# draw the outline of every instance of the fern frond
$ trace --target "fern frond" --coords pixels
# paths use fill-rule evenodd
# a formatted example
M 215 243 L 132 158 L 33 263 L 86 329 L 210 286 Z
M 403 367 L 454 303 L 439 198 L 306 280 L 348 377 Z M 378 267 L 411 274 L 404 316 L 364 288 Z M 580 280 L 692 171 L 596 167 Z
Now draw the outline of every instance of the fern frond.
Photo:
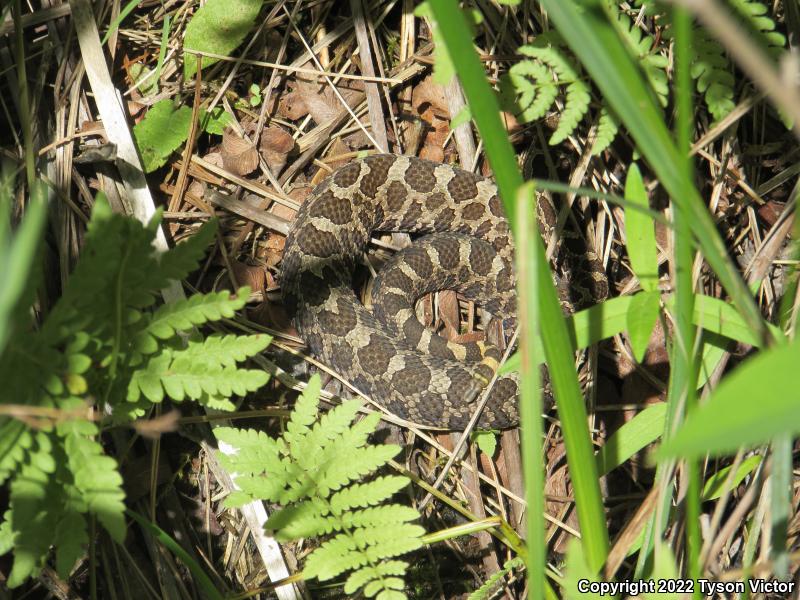
M 559 89 L 549 68 L 541 63 L 529 61 L 520 61 L 509 69 L 507 83 L 512 86 L 518 97 L 515 102 L 516 106 L 515 115 L 523 122 L 528 123 L 544 117 L 558 95 Z
M 249 288 L 245 287 L 239 290 L 236 297 L 231 299 L 229 290 L 225 290 L 217 293 L 197 294 L 182 300 L 163 305 L 156 310 L 145 327 L 134 339 L 134 343 L 139 347 L 148 349 L 140 351 L 149 354 L 155 352 L 158 347 L 156 339 L 163 340 L 171 338 L 178 332 L 186 331 L 211 321 L 234 317 L 235 311 L 243 307 L 249 294 Z
M 617 30 L 622 34 L 622 38 L 642 69 L 648 82 L 655 93 L 663 108 L 667 105 L 669 97 L 669 86 L 667 73 L 668 59 L 658 51 L 655 38 L 647 34 L 630 19 L 624 12 L 620 11 L 617 15 Z
M 177 402 L 189 398 L 204 404 L 209 398 L 225 397 L 233 395 L 243 396 L 262 387 L 270 379 L 266 371 L 243 369 L 235 366 L 235 361 L 252 355 L 264 349 L 271 340 L 268 336 L 232 336 L 209 337 L 205 342 L 189 342 L 186 348 L 177 350 L 166 347 L 159 353 L 152 355 L 140 369 L 134 372 L 129 384 L 127 397 L 129 402 L 137 402 L 142 394 L 151 402 L 162 402 L 165 394 Z
M 550 145 L 555 145 L 561 143 L 572 133 L 576 130 L 578 125 L 587 113 L 589 108 L 590 100 L 589 86 L 582 81 L 576 80 L 567 86 L 566 91 L 566 102 L 559 121 L 558 127 L 549 140 Z
M 63 490 L 54 477 L 56 465 L 52 455 L 53 448 L 47 435 L 39 432 L 36 436 L 36 447 L 29 455 L 29 462 L 20 469 L 19 474 L 12 482 L 10 488 L 10 508 L 6 515 L 12 532 L 14 548 L 14 562 L 8 578 L 8 586 L 12 588 L 20 585 L 26 578 L 39 572 L 44 564 L 60 514 L 57 507 L 63 502 Z
M 374 580 L 365 586 L 363 592 L 366 597 L 370 598 L 377 595 L 380 600 L 388 600 L 391 598 L 406 598 L 406 596 L 400 592 L 404 586 L 404 582 L 401 578 L 393 577 L 386 577 L 380 579 Z
M 721 120 L 735 107 L 733 86 L 734 80 L 729 62 L 721 45 L 715 40 L 710 38 L 703 29 L 695 29 L 694 47 L 696 58 L 691 67 L 691 74 L 697 81 L 697 90 L 703 94 L 708 109 L 715 121 Z
M 284 438 L 287 444 L 291 447 L 299 444 L 301 439 L 309 433 L 311 425 L 315 422 L 318 413 L 319 397 L 321 389 L 321 380 L 319 374 L 314 374 L 309 380 L 305 388 L 299 397 L 292 412 L 289 420 L 286 425 L 286 431 Z
M 215 237 L 218 225 L 216 219 L 212 219 L 202 226 L 184 241 L 158 256 L 158 268 L 159 276 L 163 278 L 163 283 L 169 280 L 182 280 L 199 267 L 201 261 Z
M 299 466 L 308 471 L 312 472 L 318 470 L 325 456 L 336 456 L 335 451 L 331 453 L 331 448 L 337 445 L 342 446 L 342 439 L 350 430 L 350 426 L 361 405 L 357 400 L 343 402 L 319 418 L 318 422 L 303 436 L 293 436 L 289 440 L 292 455 L 296 458 Z M 351 442 L 353 448 L 359 445 Z
M 124 515 L 124 493 L 118 465 L 115 459 L 104 454 L 102 446 L 90 437 L 98 433 L 96 425 L 90 421 L 76 420 L 59 424 L 58 433 L 64 438 L 70 469 L 74 478 L 74 485 L 90 513 L 94 514 L 117 543 L 124 539 L 126 529 Z
M 524 564 L 523 560 L 519 557 L 515 557 L 505 563 L 501 569 L 491 574 L 484 584 L 479 588 L 469 595 L 468 600 L 488 600 L 494 597 L 501 589 L 500 584 L 507 574 L 516 569 L 522 568 Z
M 332 495 L 330 501 L 332 514 L 339 515 L 356 507 L 366 507 L 378 504 L 383 501 L 388 499 L 408 484 L 408 478 L 400 476 L 384 476 L 367 483 L 352 485 Z
M 12 419 L 7 419 L 0 426 L 0 485 L 4 482 L 24 459 L 33 442 L 33 437 L 27 427 L 20 421 Z
M 765 49 L 774 57 L 780 54 L 786 44 L 786 37 L 776 30 L 776 23 L 769 15 L 770 10 L 767 5 L 757 0 L 731 0 L 730 4 L 743 19 L 747 26 Z
M 548 141 L 552 146 L 560 143 L 575 131 L 579 123 L 588 112 L 590 97 L 588 84 L 582 80 L 579 67 L 574 63 L 551 41 L 556 39 L 552 36 L 541 35 L 537 40 L 537 44 L 520 47 L 518 52 L 542 62 L 550 68 L 561 85 L 566 84 L 566 100 L 557 129 Z
M 272 514 L 264 525 L 266 530 L 276 532 L 274 537 L 280 541 L 289 541 L 302 538 L 319 537 L 342 529 L 343 525 L 338 518 L 330 516 L 330 509 L 328 503 L 318 498 L 313 498 L 293 506 L 281 509 Z
M 285 541 L 302 538 L 329 536 L 306 560 L 304 576 L 327 580 L 347 571 L 355 571 L 348 580 L 348 590 L 363 588 L 364 596 L 382 598 L 405 597 L 400 591 L 404 582 L 396 576 L 404 573 L 407 563 L 386 560 L 421 547 L 424 529 L 410 522 L 420 518 L 417 511 L 405 506 L 380 504 L 407 484 L 407 478 L 394 476 L 378 478 L 366 483 L 350 483 L 371 474 L 399 452 L 399 446 L 371 446 L 366 441 L 379 422 L 379 415 L 372 414 L 353 424 L 360 406 L 357 401 L 344 402 L 323 416 L 317 416 L 320 379 L 314 376 L 297 403 L 282 439 L 267 443 L 263 434 L 218 428 L 218 438 L 236 448 L 236 453 L 220 457 L 227 469 L 237 473 L 236 482 L 243 492 L 229 497 L 228 505 L 259 497 L 278 501 L 283 506 L 271 515 L 264 526 L 277 540 Z M 259 450 L 259 446 L 268 446 L 267 452 Z
M 365 551 L 371 562 L 375 562 L 412 552 L 422 546 L 421 536 L 425 533 L 423 528 L 418 525 L 405 523 L 373 528 L 357 529 L 355 535 L 364 543 L 369 544 Z
M 344 588 L 345 594 L 352 594 L 368 583 L 374 580 L 386 577 L 395 576 L 402 576 L 408 568 L 408 563 L 397 560 L 388 560 L 374 566 L 370 565 L 365 566 L 351 573 L 346 582 Z
M 419 518 L 419 513 L 413 508 L 397 504 L 391 504 L 368 508 L 354 512 L 346 513 L 342 516 L 342 522 L 345 527 L 352 528 L 366 528 L 386 526 L 392 526 L 398 523 L 405 523 L 413 521 Z
M 219 460 L 223 467 L 230 471 L 235 471 L 240 474 L 256 474 L 269 473 L 272 478 L 274 472 L 282 467 L 280 455 L 284 446 L 281 439 L 275 440 L 261 431 L 236 429 L 231 427 L 216 427 L 214 432 L 217 439 L 230 445 L 235 449 L 235 454 L 221 454 Z
M 592 155 L 596 156 L 602 153 L 613 141 L 618 133 L 619 125 L 618 121 L 614 115 L 604 105 L 601 109 L 597 124 L 596 135 L 592 150 Z
M 350 482 L 367 475 L 385 464 L 400 452 L 401 448 L 396 445 L 382 445 L 353 449 L 347 454 L 338 454 L 338 460 L 330 461 L 323 467 L 318 475 L 319 492 L 326 496 L 333 490 L 337 490 Z
M 346 571 L 359 568 L 365 565 L 369 559 L 365 553 L 357 549 L 357 543 L 349 536 L 341 534 L 325 542 L 311 553 L 306 560 L 303 573 L 306 578 L 311 578 L 315 577 L 322 581 L 331 579 Z

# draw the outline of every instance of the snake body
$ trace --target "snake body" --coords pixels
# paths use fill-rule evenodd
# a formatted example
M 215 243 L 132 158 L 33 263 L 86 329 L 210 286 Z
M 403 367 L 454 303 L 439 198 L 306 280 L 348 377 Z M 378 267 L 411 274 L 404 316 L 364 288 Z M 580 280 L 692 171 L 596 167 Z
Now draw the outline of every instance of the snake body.
M 476 387 L 483 386 L 493 373 L 479 347 L 447 343 L 421 326 L 413 312 L 413 301 L 423 293 L 437 289 L 455 289 L 476 300 L 496 316 L 513 321 L 515 317 L 513 250 L 511 235 L 495 185 L 490 180 L 451 166 L 398 155 L 374 155 L 345 165 L 317 186 L 302 206 L 287 237 L 280 276 L 284 305 L 313 354 L 342 374 L 350 383 L 397 415 L 423 425 L 462 430 L 471 418 Z M 374 231 L 400 231 L 430 234 L 408 249 L 396 253 L 375 283 L 375 315 L 360 303 L 353 290 L 353 273 Z M 496 379 L 478 424 L 485 428 L 508 428 L 518 425 L 517 380 L 513 375 Z

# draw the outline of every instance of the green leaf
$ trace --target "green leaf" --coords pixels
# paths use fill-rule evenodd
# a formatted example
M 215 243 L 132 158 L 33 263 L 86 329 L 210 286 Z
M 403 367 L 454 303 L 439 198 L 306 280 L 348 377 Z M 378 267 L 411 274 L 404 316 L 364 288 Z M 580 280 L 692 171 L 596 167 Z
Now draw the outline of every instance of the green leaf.
M 727 466 L 712 474 L 706 482 L 703 488 L 702 497 L 703 501 L 710 501 L 719 498 L 725 491 L 725 485 L 730 473 L 732 466 Z M 751 472 L 753 472 L 763 459 L 760 455 L 753 455 L 741 462 L 730 484 L 732 489 L 739 485 Z
M 647 193 L 638 166 L 633 162 L 629 168 L 625 185 L 625 199 L 628 203 L 624 208 L 627 249 L 632 269 L 644 291 L 657 291 L 659 278 L 658 271 L 657 248 L 653 221 L 648 215 L 637 208 L 649 210 L 649 203 Z
M 497 437 L 495 433 L 491 431 L 474 431 L 471 435 L 472 442 L 475 442 L 480 450 L 489 457 L 493 457 L 497 446 Z
M 450 121 L 450 128 L 453 129 L 457 128 L 460 124 L 469 123 L 472 117 L 471 113 L 468 106 L 464 106 Z
M 635 454 L 660 437 L 664 431 L 667 403 L 660 402 L 652 405 L 640 412 L 611 435 L 596 455 L 599 475 L 603 476 L 622 464 Z
M 141 155 L 144 171 L 148 173 L 154 171 L 165 164 L 170 155 L 176 150 L 187 140 L 191 123 L 192 110 L 186 106 L 175 107 L 171 99 L 164 99 L 151 106 L 144 119 L 134 126 L 133 131 L 137 146 Z
M 185 50 L 197 50 L 222 55 L 228 55 L 240 45 L 253 26 L 263 4 L 262 0 L 209 0 L 197 10 L 187 26 L 184 41 Z M 195 75 L 197 66 L 196 55 L 186 51 L 184 55 L 184 78 L 189 79 Z M 203 56 L 201 69 L 216 63 L 218 59 Z
M 626 319 L 628 333 L 635 360 L 640 363 L 644 357 L 660 311 L 660 295 L 658 291 L 644 292 L 633 295 L 627 314 Z
M 201 126 L 206 133 L 217 135 L 223 135 L 225 128 L 233 123 L 233 116 L 229 113 L 225 111 L 224 107 L 219 106 L 210 111 L 201 110 L 200 122 Z
M 600 594 L 582 590 L 579 586 L 581 581 L 594 582 L 601 581 L 597 573 L 589 567 L 586 559 L 582 545 L 578 539 L 571 539 L 568 544 L 566 556 L 563 586 L 564 596 L 566 600 L 602 600 L 605 596 Z
M 706 402 L 692 413 L 675 435 L 658 452 L 660 457 L 678 457 L 695 458 L 707 455 L 716 456 L 730 453 L 742 447 L 746 448 L 765 443 L 780 435 L 796 435 L 800 433 L 800 412 L 796 409 L 800 401 L 800 371 L 797 367 L 800 356 L 800 339 L 762 351 L 738 367 L 724 379 Z
M 12 317 L 20 310 L 31 287 L 29 279 L 33 270 L 41 235 L 47 214 L 46 189 L 45 183 L 38 181 L 31 193 L 31 201 L 27 204 L 24 218 L 13 236 L 6 225 L 9 214 L 11 196 L 5 197 L 4 185 L 0 185 L 0 282 L 0 351 L 2 353 L 16 319 Z

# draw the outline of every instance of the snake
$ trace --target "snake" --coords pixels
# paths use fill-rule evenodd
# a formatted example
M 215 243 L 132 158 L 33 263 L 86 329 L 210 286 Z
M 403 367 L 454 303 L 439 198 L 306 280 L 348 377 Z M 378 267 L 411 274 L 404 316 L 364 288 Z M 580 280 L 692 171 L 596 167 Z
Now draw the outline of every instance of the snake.
M 519 376 L 513 373 L 496 376 L 500 350 L 490 344 L 449 342 L 418 322 L 413 303 L 426 292 L 453 289 L 481 306 L 511 329 L 516 321 L 516 308 L 513 239 L 497 189 L 490 179 L 447 164 L 394 154 L 375 154 L 347 163 L 317 185 L 302 205 L 287 235 L 279 276 L 283 306 L 312 354 L 337 372 L 355 388 L 397 416 L 422 426 L 462 431 L 472 419 L 478 396 L 491 383 L 477 426 L 483 429 L 508 429 L 519 425 Z M 393 254 L 374 281 L 372 311 L 359 302 L 353 283 L 355 269 L 365 260 L 368 244 L 375 232 L 406 232 L 420 235 L 411 246 Z M 594 297 L 600 299 L 608 291 L 598 256 L 584 250 L 562 254 L 585 257 L 583 270 Z M 557 215 L 552 206 L 540 201 L 539 219 L 542 232 L 554 230 Z M 575 309 L 559 281 L 559 294 L 567 313 Z

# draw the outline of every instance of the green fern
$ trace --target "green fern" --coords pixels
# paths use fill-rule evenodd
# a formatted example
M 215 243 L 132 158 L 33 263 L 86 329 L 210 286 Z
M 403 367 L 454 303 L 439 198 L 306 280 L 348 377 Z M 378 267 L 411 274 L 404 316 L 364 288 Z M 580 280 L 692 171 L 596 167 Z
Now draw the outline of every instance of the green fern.
M 359 401 L 346 401 L 322 416 L 318 414 L 320 379 L 315 375 L 297 402 L 282 438 L 274 439 L 261 432 L 221 427 L 215 430 L 218 439 L 235 449 L 235 453 L 222 454 L 221 461 L 226 468 L 237 473 L 236 483 L 240 489 L 226 499 L 226 506 L 235 507 L 258 498 L 284 506 L 271 515 L 264 526 L 280 541 L 324 536 L 326 540 L 307 557 L 303 573 L 306 578 L 331 579 L 350 571 L 343 590 L 348 596 L 361 590 L 365 596 L 388 600 L 405 598 L 403 578 L 409 564 L 394 558 L 421 547 L 424 530 L 412 522 L 420 518 L 417 510 L 397 504 L 385 504 L 390 498 L 408 484 L 407 478 L 398 476 L 373 476 L 375 472 L 400 451 L 397 445 L 371 446 L 367 439 L 374 431 L 380 417 L 374 413 L 353 424 L 360 405 Z
M 249 291 L 243 287 L 234 299 L 226 292 L 201 295 L 152 311 L 160 290 L 196 269 L 214 235 L 215 223 L 204 226 L 191 239 L 160 255 L 152 245 L 158 225 L 158 217 L 145 226 L 133 219 L 113 213 L 102 197 L 97 198 L 81 255 L 61 298 L 39 328 L 18 323 L 0 357 L 0 403 L 35 409 L 53 409 L 55 417 L 0 418 L 0 483 L 9 481 L 10 506 L 0 522 L 0 555 L 12 551 L 15 559 L 7 583 L 14 588 L 42 569 L 53 546 L 58 573 L 66 578 L 88 542 L 88 519 L 94 516 L 116 541 L 122 541 L 126 532 L 122 480 L 116 460 L 104 452 L 98 425 L 85 417 L 92 407 L 94 414 L 111 413 L 111 421 L 122 422 L 144 414 L 154 401 L 193 399 L 215 408 L 232 409 L 230 397 L 253 391 L 268 381 L 267 373 L 241 368 L 238 364 L 259 352 L 269 343 L 269 336 L 213 336 L 203 340 L 193 332 L 187 342 L 182 338 L 197 326 L 229 316 L 242 307 Z
M 599 155 L 614 141 L 619 129 L 619 123 L 617 119 L 611 112 L 609 108 L 605 106 L 601 109 L 597 124 L 596 135 L 592 151 L 592 155 Z
M 510 80 L 517 93 L 518 116 L 524 121 L 531 121 L 542 117 L 557 98 L 560 86 L 564 88 L 565 102 L 558 126 L 548 142 L 553 145 L 560 143 L 575 131 L 579 123 L 588 112 L 590 101 L 589 86 L 585 81 L 579 68 L 566 54 L 559 44 L 560 40 L 555 34 L 540 35 L 535 44 L 520 47 L 517 51 L 533 60 L 524 60 L 512 66 L 509 72 Z
M 501 589 L 501 585 L 503 578 L 513 570 L 524 568 L 524 562 L 520 557 L 516 557 L 507 561 L 500 570 L 494 573 L 486 580 L 482 586 L 469 595 L 468 600 L 488 600 L 495 597 Z
M 642 69 L 650 86 L 655 93 L 662 107 L 666 107 L 669 99 L 669 86 L 667 72 L 668 60 L 666 56 L 659 51 L 654 37 L 647 34 L 630 19 L 626 13 L 620 11 L 617 15 L 617 29 L 621 34 L 628 47 Z
M 500 87 L 501 100 L 505 108 L 512 111 L 522 122 L 531 122 L 545 116 L 562 92 L 564 96 L 564 107 L 561 111 L 559 124 L 548 142 L 553 145 L 561 143 L 576 130 L 589 111 L 591 100 L 591 89 L 583 72 L 572 58 L 560 37 L 554 32 L 548 32 L 539 36 L 534 44 L 520 47 L 517 51 L 528 58 L 518 62 L 510 68 L 506 77 L 501 78 Z M 641 64 L 653 89 L 663 106 L 668 101 L 667 59 L 659 53 L 653 37 L 645 34 L 637 27 L 633 26 L 626 14 L 620 13 L 618 17 L 619 29 Z M 592 149 L 593 154 L 598 155 L 612 143 L 618 131 L 618 121 L 611 115 L 607 106 L 601 103 L 596 140 Z

